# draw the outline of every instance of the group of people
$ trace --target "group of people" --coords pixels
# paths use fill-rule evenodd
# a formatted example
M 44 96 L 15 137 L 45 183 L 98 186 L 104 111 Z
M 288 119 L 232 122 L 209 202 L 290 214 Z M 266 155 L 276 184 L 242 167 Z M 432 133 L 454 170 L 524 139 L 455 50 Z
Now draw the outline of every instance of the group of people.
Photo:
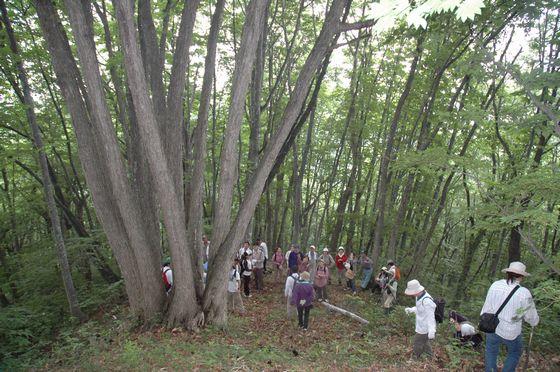
M 268 272 L 272 274 L 275 282 L 279 283 L 285 278 L 284 295 L 286 299 L 286 312 L 289 319 L 297 312 L 299 327 L 306 332 L 309 326 L 309 314 L 315 300 L 328 302 L 327 288 L 335 279 L 340 287 L 345 282 L 345 289 L 356 295 L 356 271 L 359 266 L 361 270 L 360 290 L 381 291 L 381 303 L 386 313 L 390 312 L 396 300 L 400 270 L 393 260 L 389 260 L 372 281 L 373 263 L 363 250 L 357 260 L 352 252 L 347 253 L 344 247 L 339 247 L 334 258 L 326 247 L 320 255 L 312 244 L 307 253 L 301 252 L 298 246 L 292 245 L 285 254 L 278 246 L 270 258 L 269 270 L 267 271 L 268 247 L 261 239 L 257 239 L 252 246 L 247 240 L 233 258 L 228 281 L 228 310 L 245 313 L 241 292 L 247 297 L 251 297 L 251 282 L 255 291 L 259 292 L 264 289 L 264 274 Z M 529 275 L 523 262 L 512 262 L 504 271 L 506 279 L 495 281 L 490 288 L 481 311 L 481 319 L 490 318 L 495 329 L 482 329 L 482 320 L 479 328 L 486 333 L 485 366 L 486 372 L 497 372 L 497 359 L 501 345 L 506 345 L 507 351 L 503 372 L 515 371 L 522 353 L 522 320 L 534 327 L 538 324 L 539 318 L 530 291 L 519 284 Z M 415 306 L 404 308 L 406 314 L 415 314 L 415 335 L 413 345 L 413 357 L 420 358 L 425 354 L 432 356 L 431 341 L 436 337 L 436 321 L 439 303 L 426 290 L 417 279 L 408 282 L 404 294 L 415 299 Z M 454 329 L 454 337 L 464 346 L 478 347 L 483 341 L 483 337 L 468 319 L 455 311 L 449 311 L 448 318 Z M 173 278 L 168 259 L 162 266 L 162 275 L 167 292 L 171 290 Z M 208 259 L 210 242 L 203 238 L 203 255 Z
M 485 325 L 483 330 L 486 334 L 485 367 L 485 372 L 497 372 L 497 360 L 501 345 L 506 345 L 507 354 L 502 371 L 507 372 L 515 371 L 522 353 L 523 346 L 522 329 L 522 322 L 525 321 L 534 327 L 539 323 L 539 317 L 531 293 L 527 288 L 521 287 L 521 282 L 530 274 L 526 272 L 526 266 L 520 262 L 511 262 L 509 267 L 502 270 L 506 274 L 506 278 L 495 282 L 489 288 L 481 313 L 480 328 L 483 324 L 484 319 L 490 319 L 490 326 Z M 418 359 L 424 354 L 433 355 L 430 343 L 436 336 L 436 315 L 437 303 L 434 299 L 417 280 L 412 280 L 407 283 L 407 287 L 404 294 L 415 298 L 415 306 L 405 308 L 406 314 L 415 314 L 416 319 L 413 349 L 413 355 Z M 449 320 L 453 324 L 455 332 L 454 336 L 464 345 L 477 346 L 482 343 L 482 337 L 476 330 L 475 326 L 460 314 L 450 311 Z

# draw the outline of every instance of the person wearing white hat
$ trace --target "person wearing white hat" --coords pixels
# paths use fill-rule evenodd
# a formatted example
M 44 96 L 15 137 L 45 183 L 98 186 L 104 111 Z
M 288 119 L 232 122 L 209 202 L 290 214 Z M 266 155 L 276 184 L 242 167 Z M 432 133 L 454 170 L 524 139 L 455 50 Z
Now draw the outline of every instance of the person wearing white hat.
M 415 297 L 416 302 L 416 306 L 409 308 L 405 308 L 405 312 L 408 314 L 414 313 L 416 317 L 415 332 L 416 332 L 413 345 L 413 354 L 415 358 L 420 358 L 425 353 L 432 357 L 432 351 L 430 341 L 435 338 L 436 330 L 436 323 L 435 316 L 436 304 L 431 296 L 427 292 L 424 287 L 420 284 L 418 280 L 412 280 L 407 283 L 407 287 L 404 293 L 406 295 Z
M 348 258 L 346 254 L 345 255 L 345 250 L 342 246 L 338 248 L 338 252 L 336 256 L 335 257 L 335 261 L 337 269 L 337 274 L 338 284 L 342 286 L 342 282 L 345 277 L 345 264 Z
M 486 333 L 485 371 L 497 371 L 497 359 L 501 344 L 505 344 L 507 349 L 507 356 L 504 362 L 503 372 L 510 372 L 515 370 L 522 353 L 522 321 L 524 320 L 534 328 L 539 322 L 539 317 L 535 307 L 531 293 L 528 289 L 520 286 L 521 281 L 530 274 L 526 272 L 526 266 L 520 262 L 511 262 L 508 268 L 502 270 L 506 275 L 506 279 L 498 280 L 491 285 L 488 291 L 485 302 L 481 311 L 481 315 L 485 313 L 496 314 L 500 307 L 505 303 L 498 315 L 499 322 L 494 333 Z M 509 301 L 505 301 L 509 297 Z
M 322 259 L 329 270 L 333 270 L 332 269 L 335 265 L 335 263 L 334 258 L 330 255 L 328 247 L 323 249 L 323 253 L 320 258 L 321 259 Z

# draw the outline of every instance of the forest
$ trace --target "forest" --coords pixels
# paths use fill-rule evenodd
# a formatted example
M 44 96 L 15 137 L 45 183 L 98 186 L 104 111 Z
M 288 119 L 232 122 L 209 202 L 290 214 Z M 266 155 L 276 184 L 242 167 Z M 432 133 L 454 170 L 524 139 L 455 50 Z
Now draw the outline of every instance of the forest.
M 418 279 L 432 295 L 446 299 L 446 310 L 456 309 L 476 323 L 488 289 L 510 262 L 522 261 L 530 274 L 522 284 L 531 291 L 541 321 L 532 333 L 526 326 L 527 362 L 534 371 L 559 368 L 560 271 L 560 8 L 555 0 L 111 0 L 0 0 L 0 363 L 0 370 L 63 369 L 152 370 L 156 369 L 299 370 L 306 368 L 393 370 L 478 370 L 484 363 L 484 351 L 464 350 L 447 342 L 448 325 L 438 325 L 434 360 L 407 365 L 415 321 L 402 310 L 414 302 L 403 294 L 409 280 Z M 268 244 L 268 262 L 278 247 L 285 254 L 294 244 L 307 254 L 311 245 L 335 255 L 339 246 L 348 254 L 367 254 L 375 274 L 392 259 L 402 272 L 394 311 L 385 315 L 377 297 L 364 290 L 354 296 L 329 283 L 333 303 L 367 318 L 366 327 L 316 305 L 311 314 L 311 330 L 323 319 L 331 325 L 304 338 L 285 317 L 284 285 L 265 275 L 265 293 L 243 299 L 248 316 L 227 312 L 227 282 L 232 260 L 244 242 L 258 239 Z M 174 284 L 168 294 L 162 281 L 162 261 L 171 260 Z M 208 252 L 201 239 L 209 238 Z M 357 284 L 364 272 L 357 270 Z

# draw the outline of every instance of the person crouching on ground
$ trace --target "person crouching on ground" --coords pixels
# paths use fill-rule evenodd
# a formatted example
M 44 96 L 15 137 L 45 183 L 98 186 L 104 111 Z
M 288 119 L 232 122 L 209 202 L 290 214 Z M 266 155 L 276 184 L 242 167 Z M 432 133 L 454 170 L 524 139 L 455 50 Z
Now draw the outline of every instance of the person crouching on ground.
M 395 274 L 395 270 L 387 270 L 387 281 L 383 290 L 382 291 L 382 301 L 385 314 L 389 313 L 393 305 L 396 300 L 398 282 L 394 278 Z
M 524 278 L 530 275 L 526 270 L 526 266 L 520 262 L 511 262 L 508 268 L 501 270 L 507 274 L 507 278 L 494 282 L 489 288 L 485 302 L 481 311 L 481 315 L 485 313 L 495 314 L 505 302 L 505 306 L 498 315 L 499 322 L 494 333 L 486 333 L 485 372 L 492 372 L 497 371 L 497 359 L 501 344 L 505 344 L 508 352 L 504 363 L 503 372 L 514 372 L 522 353 L 523 346 L 522 337 L 522 325 L 523 319 L 534 328 L 539 322 L 539 316 L 536 310 L 531 293 L 528 289 L 520 286 Z M 507 303 L 506 299 L 511 292 L 513 294 Z
M 292 305 L 292 295 L 295 284 L 299 278 L 298 270 L 297 266 L 292 266 L 290 269 L 291 273 L 286 279 L 284 295 L 285 295 L 287 303 L 287 318 L 290 319 L 296 307 Z
M 412 280 L 407 283 L 407 287 L 404 294 L 415 298 L 416 306 L 409 308 L 405 308 L 405 312 L 408 314 L 414 313 L 416 317 L 415 328 L 415 334 L 413 346 L 413 356 L 418 359 L 425 353 L 431 357 L 432 355 L 432 351 L 430 341 L 435 338 L 436 330 L 436 324 L 435 315 L 436 305 L 432 297 L 426 292 L 424 287 L 420 285 L 419 280 Z
M 237 311 L 242 315 L 245 311 L 240 293 L 240 274 L 238 270 L 239 264 L 239 260 L 235 259 L 232 264 L 229 274 L 228 285 L 228 302 L 227 300 L 228 309 L 233 312 Z
M 314 284 L 319 303 L 322 301 L 328 302 L 327 293 L 327 286 L 329 278 L 329 270 L 322 259 L 318 261 L 318 266 L 315 273 Z
M 355 274 L 351 267 L 350 263 L 346 262 L 344 265 L 345 269 L 345 275 L 347 282 L 347 288 L 351 290 L 353 294 L 356 294 L 356 290 L 354 278 L 355 278 Z
M 314 296 L 314 290 L 312 285 L 310 281 L 310 275 L 307 271 L 300 274 L 300 280 L 295 284 L 292 295 L 292 304 L 297 307 L 298 317 L 298 323 L 299 327 L 306 331 L 307 331 L 309 323 L 309 314 L 312 307 Z
M 475 326 L 468 321 L 466 317 L 453 310 L 449 312 L 449 321 L 453 326 L 455 331 L 453 337 L 458 340 L 461 346 L 473 346 L 471 347 L 476 348 L 481 344 L 482 340 L 481 334 L 476 332 Z

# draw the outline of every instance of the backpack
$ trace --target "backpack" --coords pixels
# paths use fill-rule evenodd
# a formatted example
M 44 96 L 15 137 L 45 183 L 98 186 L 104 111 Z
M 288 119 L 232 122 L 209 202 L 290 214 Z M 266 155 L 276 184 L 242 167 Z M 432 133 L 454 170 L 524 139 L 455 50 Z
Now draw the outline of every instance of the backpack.
M 437 323 L 442 323 L 445 318 L 445 307 L 446 301 L 442 298 L 432 298 L 432 300 L 436 305 L 435 314 L 434 312 L 435 319 Z
M 162 271 L 162 278 L 164 282 L 166 291 L 169 291 L 171 288 L 171 283 L 168 281 L 166 273 L 170 270 L 171 270 L 169 267 Z
M 395 265 L 395 275 L 394 279 L 397 281 L 399 281 L 401 278 L 401 272 L 399 267 Z

